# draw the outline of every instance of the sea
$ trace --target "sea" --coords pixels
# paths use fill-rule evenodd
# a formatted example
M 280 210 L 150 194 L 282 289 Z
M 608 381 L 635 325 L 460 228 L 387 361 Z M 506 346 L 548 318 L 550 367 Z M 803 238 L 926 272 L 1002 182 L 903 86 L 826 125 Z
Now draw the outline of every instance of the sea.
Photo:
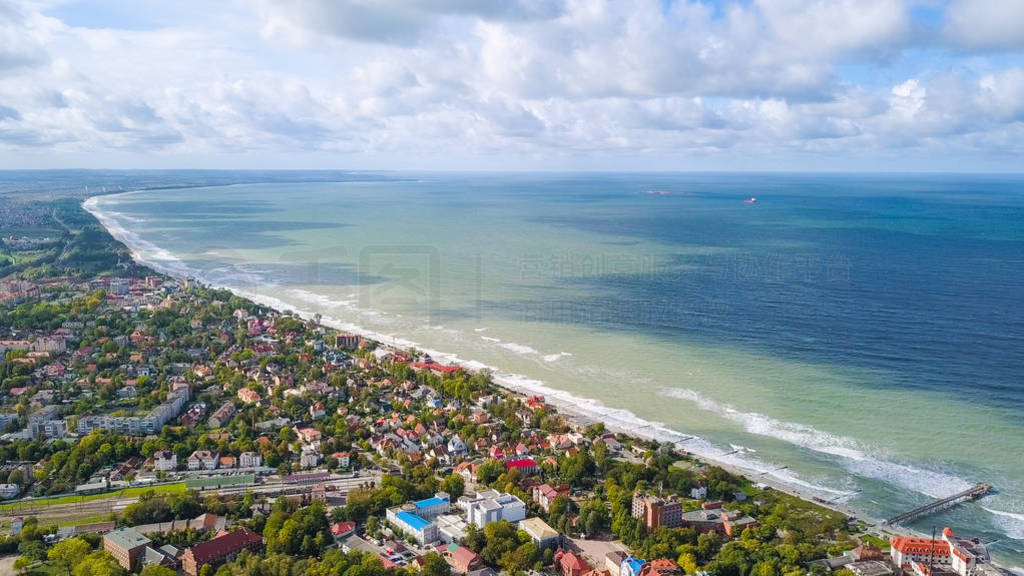
M 985 481 L 996 487 L 992 495 L 909 524 L 924 533 L 950 525 L 961 535 L 982 538 L 997 561 L 1008 567 L 1024 566 L 1024 176 L 963 175 L 654 173 L 644 174 L 347 173 L 340 181 L 255 183 L 130 192 L 92 197 L 84 205 L 143 262 L 161 271 L 233 290 L 271 307 L 290 309 L 333 326 L 429 353 L 436 359 L 493 371 L 497 382 L 619 429 L 674 443 L 681 449 L 744 471 L 754 480 L 775 483 L 880 520 Z

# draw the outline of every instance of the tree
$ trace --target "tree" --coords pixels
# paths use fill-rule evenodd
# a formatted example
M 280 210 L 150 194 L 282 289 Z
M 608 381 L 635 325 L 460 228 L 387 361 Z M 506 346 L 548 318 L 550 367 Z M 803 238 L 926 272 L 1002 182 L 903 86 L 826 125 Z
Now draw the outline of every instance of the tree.
M 421 572 L 426 576 L 451 576 L 451 566 L 440 555 L 435 552 L 431 552 L 424 556 L 423 565 Z
M 200 576 L 213 576 L 213 571 L 212 566 L 208 564 L 204 564 L 200 570 Z
M 79 538 L 73 538 L 59 542 L 52 547 L 47 554 L 48 560 L 54 567 L 70 576 L 72 575 L 74 567 L 80 563 L 90 553 L 91 549 L 90 544 Z
M 73 576 L 123 576 L 125 572 L 115 559 L 109 552 L 103 551 L 96 551 L 85 557 L 81 562 L 77 564 L 73 570 Z
M 177 572 L 165 567 L 155 565 L 151 565 L 143 568 L 139 576 L 177 576 Z M 204 565 L 205 567 L 209 565 Z

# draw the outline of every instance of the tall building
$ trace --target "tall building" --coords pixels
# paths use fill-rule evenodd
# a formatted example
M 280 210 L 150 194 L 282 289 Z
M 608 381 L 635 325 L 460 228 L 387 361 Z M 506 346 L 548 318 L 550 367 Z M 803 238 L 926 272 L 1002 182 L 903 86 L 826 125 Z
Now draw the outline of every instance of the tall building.
M 683 511 L 682 504 L 676 500 L 665 499 L 638 492 L 634 494 L 632 505 L 632 516 L 641 519 L 647 530 L 651 531 L 661 526 L 672 527 L 678 527 L 682 525 L 682 517 Z

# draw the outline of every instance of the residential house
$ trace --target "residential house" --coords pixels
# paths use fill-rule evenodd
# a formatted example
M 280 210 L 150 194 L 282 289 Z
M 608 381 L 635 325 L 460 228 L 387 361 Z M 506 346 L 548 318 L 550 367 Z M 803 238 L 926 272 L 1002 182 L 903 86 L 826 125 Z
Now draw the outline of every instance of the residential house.
M 189 470 L 199 470 L 204 469 L 209 470 L 213 470 L 217 468 L 219 461 L 219 454 L 205 450 L 196 450 L 188 458 L 187 466 Z
M 173 471 L 177 469 L 178 461 L 176 454 L 173 452 L 168 450 L 156 451 L 153 456 L 154 460 L 154 469 L 158 471 Z
M 262 455 L 258 452 L 248 451 L 241 453 L 239 460 L 239 464 L 241 468 L 254 468 L 262 466 Z

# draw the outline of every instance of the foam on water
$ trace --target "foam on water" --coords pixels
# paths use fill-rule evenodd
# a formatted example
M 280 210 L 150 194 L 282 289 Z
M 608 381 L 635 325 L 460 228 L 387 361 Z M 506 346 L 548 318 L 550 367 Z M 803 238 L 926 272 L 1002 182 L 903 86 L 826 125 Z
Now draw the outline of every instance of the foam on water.
M 996 521 L 1004 531 L 1006 535 L 1017 540 L 1024 540 L 1024 514 L 1004 511 L 983 506 L 982 508 L 994 516 Z
M 831 434 L 803 424 L 782 421 L 756 412 L 743 412 L 731 406 L 708 398 L 693 390 L 676 388 L 664 391 L 667 396 L 691 401 L 700 408 L 739 424 L 749 433 L 773 438 L 820 453 L 838 457 L 838 461 L 849 471 L 860 476 L 880 480 L 937 498 L 943 497 L 969 488 L 974 483 L 943 472 L 916 467 L 876 457 L 881 451 L 876 448 L 865 446 L 858 440 Z

